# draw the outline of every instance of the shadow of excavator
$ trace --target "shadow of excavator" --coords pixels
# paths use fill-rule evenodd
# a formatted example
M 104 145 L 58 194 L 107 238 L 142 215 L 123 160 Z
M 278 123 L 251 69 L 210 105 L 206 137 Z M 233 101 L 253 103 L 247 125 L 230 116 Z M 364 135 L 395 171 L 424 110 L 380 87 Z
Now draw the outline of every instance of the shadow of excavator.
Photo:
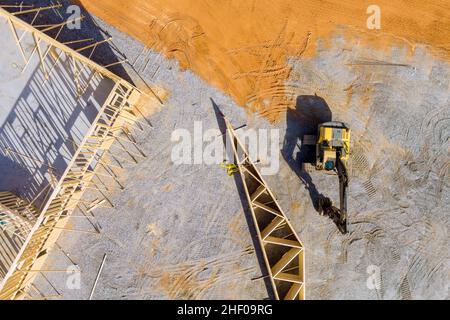
M 324 99 L 316 95 L 302 95 L 297 97 L 295 108 L 288 109 L 286 116 L 286 131 L 281 152 L 285 160 L 298 177 L 308 191 L 313 205 L 316 211 L 320 214 L 322 204 L 326 203 L 331 206 L 330 200 L 318 190 L 312 179 L 310 174 L 302 169 L 302 163 L 309 163 L 314 164 L 316 160 L 316 146 L 313 144 L 306 144 L 302 141 L 304 136 L 309 135 L 317 135 L 318 126 L 323 123 L 332 121 L 332 113 L 328 105 Z M 330 216 L 336 224 L 338 223 Z

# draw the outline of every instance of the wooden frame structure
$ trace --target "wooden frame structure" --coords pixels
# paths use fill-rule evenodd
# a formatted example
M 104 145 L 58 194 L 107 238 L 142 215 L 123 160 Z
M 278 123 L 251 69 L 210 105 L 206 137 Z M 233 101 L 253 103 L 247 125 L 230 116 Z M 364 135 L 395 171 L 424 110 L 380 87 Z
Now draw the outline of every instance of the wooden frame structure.
M 305 266 L 304 247 L 295 231 L 269 187 L 250 158 L 249 154 L 235 132 L 230 122 L 224 116 L 228 135 L 227 146 L 230 142 L 234 156 L 234 162 L 239 171 L 258 237 L 267 270 L 269 274 L 274 293 L 275 299 L 294 300 L 305 300 Z
M 0 277 L 4 277 L 9 267 L 13 262 L 18 252 L 18 250 L 23 244 L 33 225 L 33 222 L 35 222 L 38 211 L 33 205 L 22 199 L 10 192 L 0 192 L 0 273 Z
M 95 48 L 98 43 L 74 50 L 43 33 L 52 30 L 59 29 L 58 35 L 67 23 L 42 26 L 41 30 L 19 19 L 17 15 L 25 13 L 36 13 L 56 6 L 39 8 L 10 13 L 0 7 L 0 17 L 7 20 L 26 67 L 37 51 L 40 66 L 48 79 L 52 71 L 60 62 L 61 56 L 64 55 L 73 62 L 74 81 L 80 93 L 83 89 L 78 83 L 77 74 L 77 64 L 81 64 L 93 71 L 93 76 L 110 78 L 115 84 L 83 139 L 79 144 L 66 169 L 48 197 L 14 261 L 0 284 L 0 299 L 21 299 L 27 295 L 25 288 L 33 279 L 38 272 L 46 272 L 42 268 L 48 250 L 55 242 L 62 230 L 68 218 L 80 201 L 85 190 L 92 189 L 90 185 L 96 173 L 97 164 L 104 164 L 102 159 L 119 135 L 125 126 L 134 124 L 137 120 L 134 108 L 141 96 L 141 92 L 132 85 L 100 65 L 83 56 L 79 52 L 88 48 Z M 21 44 L 21 40 L 25 34 L 31 34 L 35 42 L 35 46 L 30 56 L 27 56 Z M 48 55 L 53 61 L 53 66 L 49 68 L 45 61 Z M 24 32 L 20 36 L 18 30 Z M 43 51 L 42 44 L 47 47 Z

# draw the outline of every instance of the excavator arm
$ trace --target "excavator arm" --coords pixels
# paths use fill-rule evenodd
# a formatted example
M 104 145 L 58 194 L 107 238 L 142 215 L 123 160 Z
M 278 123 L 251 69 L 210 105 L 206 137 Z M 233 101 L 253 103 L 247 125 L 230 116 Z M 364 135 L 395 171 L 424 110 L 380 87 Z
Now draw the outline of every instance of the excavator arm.
M 339 220 L 340 228 L 343 233 L 347 233 L 347 199 L 348 175 L 347 168 L 341 158 L 340 150 L 338 150 L 336 160 L 336 169 L 339 179 L 340 201 Z
M 331 171 L 337 174 L 339 179 L 339 190 L 340 204 L 339 208 L 335 207 L 330 199 L 324 196 L 319 198 L 318 207 L 320 213 L 324 215 L 328 215 L 334 222 L 343 234 L 347 233 L 347 191 L 349 180 L 347 169 L 347 162 L 350 152 L 350 129 L 344 122 L 331 121 L 319 125 L 318 133 L 318 137 L 316 141 L 316 162 L 315 166 L 317 170 Z

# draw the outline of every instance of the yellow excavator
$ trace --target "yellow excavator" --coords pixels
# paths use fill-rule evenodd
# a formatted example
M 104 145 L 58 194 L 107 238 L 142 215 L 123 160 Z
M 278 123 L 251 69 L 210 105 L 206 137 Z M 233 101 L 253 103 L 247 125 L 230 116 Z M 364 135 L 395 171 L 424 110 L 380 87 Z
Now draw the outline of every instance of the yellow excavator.
M 347 233 L 347 189 L 349 180 L 348 176 L 347 167 L 350 151 L 350 128 L 343 122 L 331 121 L 318 125 L 318 134 L 315 142 L 316 148 L 316 157 L 315 170 L 324 170 L 330 173 L 334 173 L 338 175 L 339 179 L 340 208 L 333 207 L 331 199 L 325 197 L 320 197 L 318 205 L 319 211 L 321 214 L 330 216 L 343 234 Z

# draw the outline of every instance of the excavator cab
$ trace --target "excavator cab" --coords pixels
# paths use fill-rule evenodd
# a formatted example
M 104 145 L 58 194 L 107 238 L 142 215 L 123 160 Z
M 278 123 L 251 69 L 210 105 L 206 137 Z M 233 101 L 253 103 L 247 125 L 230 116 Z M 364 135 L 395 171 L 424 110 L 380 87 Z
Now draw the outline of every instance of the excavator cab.
M 332 121 L 321 124 L 318 128 L 318 133 L 316 147 L 316 170 L 325 170 L 329 171 L 337 169 L 337 161 L 338 159 L 346 166 L 349 156 L 350 148 L 350 128 L 343 122 Z
M 319 211 L 324 214 L 329 215 L 334 221 L 342 233 L 347 233 L 347 192 L 348 182 L 347 163 L 349 158 L 350 148 L 350 128 L 343 122 L 331 121 L 319 125 L 316 146 L 316 162 L 315 166 L 317 170 L 324 170 L 328 172 L 333 172 L 337 174 L 339 178 L 340 200 L 340 208 L 333 207 L 330 198 L 319 199 Z

